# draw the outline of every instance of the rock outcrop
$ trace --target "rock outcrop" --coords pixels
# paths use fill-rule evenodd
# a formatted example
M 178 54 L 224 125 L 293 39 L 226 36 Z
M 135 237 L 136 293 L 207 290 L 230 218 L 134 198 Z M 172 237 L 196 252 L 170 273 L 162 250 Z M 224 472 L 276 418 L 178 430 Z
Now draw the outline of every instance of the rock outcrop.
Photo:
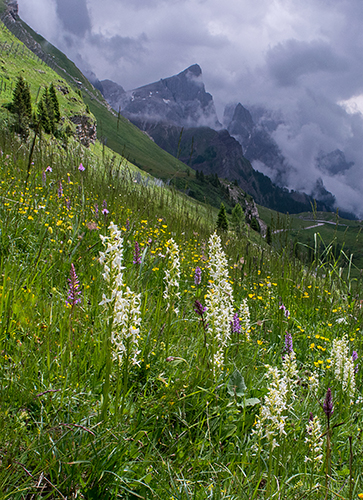
M 76 130 L 77 136 L 82 145 L 89 147 L 90 143 L 95 144 L 97 137 L 97 131 L 96 122 L 92 120 L 90 116 L 84 115 L 76 115 L 70 118 L 72 123 L 76 124 Z

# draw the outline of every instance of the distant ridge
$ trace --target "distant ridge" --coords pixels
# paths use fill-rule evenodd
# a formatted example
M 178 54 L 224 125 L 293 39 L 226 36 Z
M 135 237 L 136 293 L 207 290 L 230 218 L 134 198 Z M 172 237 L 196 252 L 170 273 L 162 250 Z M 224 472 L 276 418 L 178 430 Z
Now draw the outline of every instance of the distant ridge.
M 189 166 L 208 175 L 216 175 L 238 183 L 241 188 L 252 196 L 258 204 L 283 212 L 296 213 L 311 210 L 313 198 L 304 193 L 291 191 L 273 184 L 269 177 L 255 170 L 243 153 L 242 147 L 237 137 L 222 126 L 218 119 L 215 108 L 213 98 L 206 90 L 202 77 L 202 70 L 198 64 L 194 64 L 177 74 L 126 92 L 119 84 L 107 80 L 101 81 L 103 95 L 112 107 L 149 135 L 164 150 L 177 157 Z M 230 110 L 236 128 L 235 133 L 242 133 L 247 140 L 254 128 L 252 115 L 240 104 Z M 322 200 L 317 200 L 317 205 L 321 211 L 334 211 L 335 198 L 319 184 L 315 193 L 322 196 Z

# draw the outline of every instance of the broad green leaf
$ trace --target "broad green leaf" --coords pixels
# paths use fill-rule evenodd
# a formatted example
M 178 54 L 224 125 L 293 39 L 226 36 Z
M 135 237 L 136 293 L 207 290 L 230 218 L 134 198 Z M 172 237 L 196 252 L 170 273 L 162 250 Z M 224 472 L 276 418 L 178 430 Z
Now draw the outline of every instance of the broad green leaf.
M 260 400 L 257 398 L 248 398 L 238 404 L 238 406 L 243 407 L 254 406 L 258 404 L 260 404 Z

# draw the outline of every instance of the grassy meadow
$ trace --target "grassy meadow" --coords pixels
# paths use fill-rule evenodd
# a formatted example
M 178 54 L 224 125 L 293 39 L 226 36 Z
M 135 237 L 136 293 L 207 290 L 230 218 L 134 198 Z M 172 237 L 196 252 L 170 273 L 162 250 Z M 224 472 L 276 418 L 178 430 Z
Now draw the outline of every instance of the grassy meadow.
M 247 235 L 215 234 L 216 213 L 168 188 L 144 180 L 126 164 L 71 142 L 66 151 L 49 138 L 37 142 L 29 169 L 29 147 L 2 133 L 0 160 L 0 255 L 1 259 L 0 312 L 1 316 L 0 491 L 3 499 L 115 499 L 289 499 L 356 498 L 363 492 L 362 451 L 361 286 L 337 278 L 326 263 L 316 261 L 304 268 L 288 247 L 278 255 L 266 245 L 249 242 Z

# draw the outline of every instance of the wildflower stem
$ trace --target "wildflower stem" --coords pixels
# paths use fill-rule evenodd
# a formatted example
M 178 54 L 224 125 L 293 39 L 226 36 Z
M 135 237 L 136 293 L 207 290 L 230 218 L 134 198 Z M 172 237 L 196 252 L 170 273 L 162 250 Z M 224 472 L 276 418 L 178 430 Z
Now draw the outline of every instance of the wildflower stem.
M 350 451 L 349 462 L 349 469 L 350 473 L 349 478 L 349 500 L 352 500 L 353 488 L 353 470 L 352 466 L 353 460 L 352 438 L 352 436 L 350 436 L 348 437 L 349 441 L 349 447 Z
M 111 316 L 109 319 L 108 327 L 105 339 L 104 346 L 104 350 L 106 358 L 106 366 L 105 377 L 103 386 L 102 390 L 103 398 L 103 402 L 101 410 L 100 420 L 104 421 L 106 418 L 106 413 L 108 408 L 109 400 L 110 381 L 111 369 L 111 336 L 113 323 L 113 319 Z
M 271 497 L 271 481 L 273 465 L 273 442 L 271 438 L 270 442 L 269 455 L 268 475 L 266 490 L 266 499 L 270 499 Z
M 326 493 L 325 500 L 327 500 L 328 496 L 329 488 L 329 481 L 331 466 L 331 448 L 330 450 L 331 442 L 331 435 L 330 420 L 329 416 L 327 416 L 328 426 L 326 436 L 326 466 L 325 483 Z

